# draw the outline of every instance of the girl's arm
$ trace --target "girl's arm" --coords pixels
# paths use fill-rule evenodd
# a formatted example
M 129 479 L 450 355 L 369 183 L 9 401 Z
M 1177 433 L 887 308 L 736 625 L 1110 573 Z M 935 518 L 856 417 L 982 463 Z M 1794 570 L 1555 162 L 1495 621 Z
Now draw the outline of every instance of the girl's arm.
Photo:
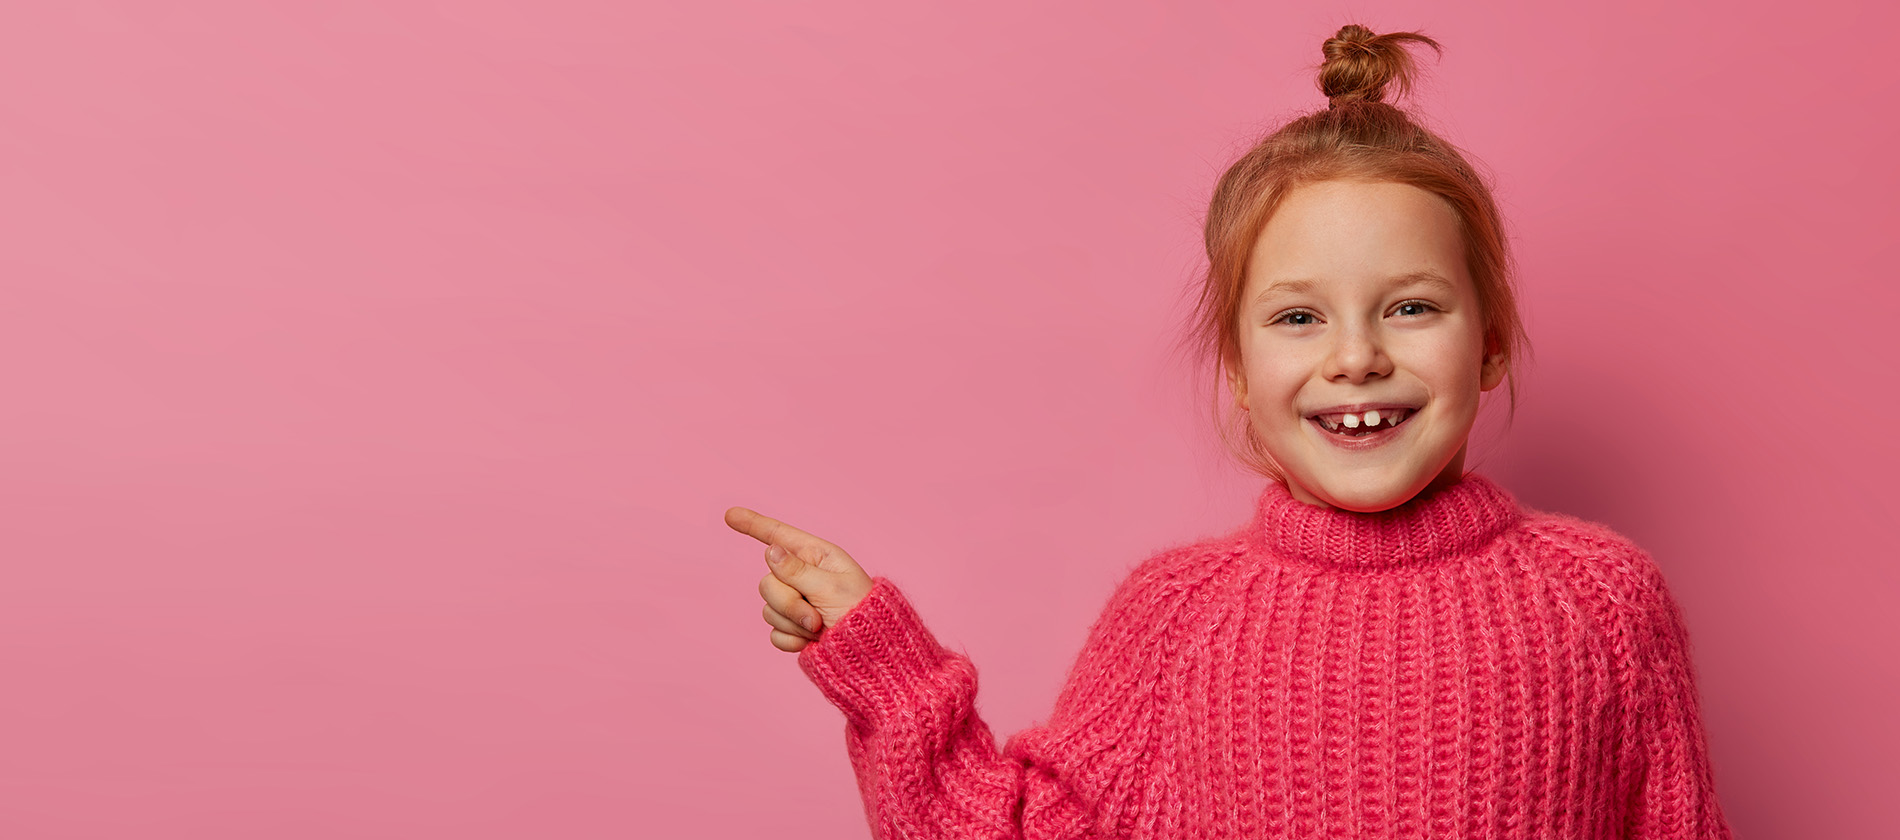
M 799 653 L 800 667 L 846 716 L 846 744 L 875 836 L 883 838 L 1084 838 L 1126 834 L 1142 803 L 1161 801 L 1155 792 L 1168 783 L 1167 773 L 1151 772 L 1153 721 L 1163 683 L 1158 677 L 1166 635 L 1161 623 L 1169 601 L 1143 585 L 1141 568 L 1122 584 L 1093 628 L 1047 723 L 1019 732 L 999 751 L 988 727 L 975 713 L 976 672 L 969 658 L 941 647 L 891 581 L 880 576 L 863 602 Z
M 1629 837 L 1635 840 L 1727 840 L 1731 836 L 1714 789 L 1685 622 L 1681 610 L 1658 574 L 1652 572 L 1646 590 L 1635 601 L 1632 636 L 1637 672 L 1632 680 L 1636 771 L 1629 820 Z

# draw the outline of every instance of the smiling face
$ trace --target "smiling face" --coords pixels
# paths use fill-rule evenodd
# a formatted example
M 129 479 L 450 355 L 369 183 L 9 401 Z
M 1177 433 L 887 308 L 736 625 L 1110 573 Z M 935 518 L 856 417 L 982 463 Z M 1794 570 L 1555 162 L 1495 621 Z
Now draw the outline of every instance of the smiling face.
M 1247 411 L 1252 432 L 1283 470 L 1291 495 L 1307 503 L 1361 512 L 1385 510 L 1404 503 L 1428 487 L 1456 482 L 1462 475 L 1466 441 L 1476 417 L 1480 392 L 1496 387 L 1506 374 L 1502 355 L 1486 352 L 1483 320 L 1473 281 L 1469 278 L 1457 217 L 1445 200 L 1416 187 L 1399 183 L 1332 180 L 1299 186 L 1285 197 L 1254 245 L 1238 317 L 1241 370 L 1227 370 L 1237 404 Z

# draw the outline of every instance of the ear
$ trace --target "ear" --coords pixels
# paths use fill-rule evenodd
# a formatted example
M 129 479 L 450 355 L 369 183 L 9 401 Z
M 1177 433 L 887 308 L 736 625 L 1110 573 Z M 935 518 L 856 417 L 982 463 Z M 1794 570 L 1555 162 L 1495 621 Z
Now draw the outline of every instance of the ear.
M 1487 335 L 1485 342 L 1485 355 L 1481 364 L 1480 391 L 1490 391 L 1502 383 L 1508 371 L 1508 364 L 1495 337 Z
M 1247 384 L 1245 375 L 1238 362 L 1230 360 L 1224 364 L 1228 387 L 1232 393 L 1237 407 L 1243 411 L 1250 410 L 1247 401 Z

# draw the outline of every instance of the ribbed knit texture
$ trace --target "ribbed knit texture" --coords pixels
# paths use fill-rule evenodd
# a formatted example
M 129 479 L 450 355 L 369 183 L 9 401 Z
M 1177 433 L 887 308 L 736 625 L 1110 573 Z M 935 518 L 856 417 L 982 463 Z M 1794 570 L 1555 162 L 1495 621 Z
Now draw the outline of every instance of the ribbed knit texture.
M 874 834 L 880 838 L 1728 838 L 1713 787 L 1683 618 L 1654 563 L 1642 550 L 1601 524 L 1523 508 L 1498 484 L 1474 475 L 1380 514 L 1356 514 L 1304 504 L 1274 482 L 1262 493 L 1251 522 L 1230 535 L 1166 549 L 1138 565 L 1117 588 L 1090 632 L 1047 721 L 1012 735 L 1001 749 L 975 710 L 976 672 L 969 659 L 940 645 L 891 580 L 879 576 L 863 601 L 798 655 L 801 668 L 846 717 L 846 744 Z

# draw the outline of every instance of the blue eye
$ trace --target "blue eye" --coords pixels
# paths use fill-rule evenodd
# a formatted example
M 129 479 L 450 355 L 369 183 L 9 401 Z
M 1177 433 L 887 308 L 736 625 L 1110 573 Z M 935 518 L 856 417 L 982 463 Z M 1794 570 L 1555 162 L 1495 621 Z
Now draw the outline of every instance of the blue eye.
M 1268 324 L 1286 323 L 1295 326 L 1306 326 L 1318 323 L 1317 314 L 1303 309 L 1293 309 L 1279 314 L 1269 321 Z M 1412 300 L 1397 305 L 1395 314 L 1414 317 L 1421 316 L 1430 312 L 1438 311 L 1438 307 L 1426 301 Z

